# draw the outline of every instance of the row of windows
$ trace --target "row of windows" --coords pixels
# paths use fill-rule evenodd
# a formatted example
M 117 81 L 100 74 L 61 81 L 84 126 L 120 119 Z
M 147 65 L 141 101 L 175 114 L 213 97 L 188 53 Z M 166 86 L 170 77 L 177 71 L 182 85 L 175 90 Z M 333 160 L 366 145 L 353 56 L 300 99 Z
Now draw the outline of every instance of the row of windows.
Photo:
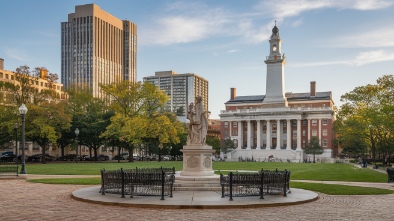
M 326 119 L 322 119 L 322 125 L 328 125 L 328 120 Z M 312 126 L 317 126 L 317 120 L 312 120 Z M 307 120 L 303 120 L 302 122 L 302 126 L 306 126 L 307 124 Z M 228 125 L 229 122 L 225 121 L 227 122 L 224 122 L 224 126 L 227 127 L 228 127 L 229 123 Z M 237 122 L 234 122 L 232 123 L 233 127 L 237 127 Z M 292 122 L 293 126 L 297 126 L 297 122 L 295 121 Z M 284 121 L 282 125 L 285 127 L 287 126 L 287 123 L 285 122 Z M 265 125 L 264 123 L 263 125 Z M 245 125 L 246 127 L 246 124 Z

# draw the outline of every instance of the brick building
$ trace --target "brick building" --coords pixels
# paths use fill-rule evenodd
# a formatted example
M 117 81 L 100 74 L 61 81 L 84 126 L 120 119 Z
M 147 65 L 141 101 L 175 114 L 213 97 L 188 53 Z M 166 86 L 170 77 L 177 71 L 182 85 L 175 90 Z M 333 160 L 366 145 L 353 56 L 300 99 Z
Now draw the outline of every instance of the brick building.
M 236 88 L 231 88 L 230 100 L 225 103 L 225 110 L 221 111 L 220 118 L 222 122 L 221 129 L 221 139 L 233 139 L 236 149 L 227 155 L 227 159 L 236 160 L 240 157 L 257 159 L 262 161 L 272 157 L 279 160 L 299 162 L 310 157 L 306 155 L 302 149 L 308 144 L 311 137 L 315 136 L 319 138 L 320 144 L 324 149 L 324 154 L 316 156 L 320 159 L 325 160 L 331 160 L 335 154 L 335 146 L 332 141 L 334 137 L 332 131 L 333 121 L 335 120 L 334 111 L 334 104 L 331 91 L 321 92 L 316 92 L 316 82 L 310 82 L 310 88 L 309 92 L 299 93 L 285 92 L 285 83 L 284 66 L 286 62 L 286 57 L 281 51 L 281 39 L 279 35 L 279 30 L 275 24 L 270 40 L 270 52 L 265 61 L 267 68 L 266 95 L 252 96 L 236 96 Z

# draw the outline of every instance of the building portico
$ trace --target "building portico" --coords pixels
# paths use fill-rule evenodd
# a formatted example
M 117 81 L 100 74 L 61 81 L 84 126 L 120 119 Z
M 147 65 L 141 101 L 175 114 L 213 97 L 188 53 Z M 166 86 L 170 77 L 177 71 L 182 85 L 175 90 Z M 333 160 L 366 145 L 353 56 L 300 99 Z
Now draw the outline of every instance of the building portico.
M 276 26 L 273 28 L 270 42 L 270 54 L 266 58 L 267 72 L 266 95 L 244 96 L 236 96 L 236 89 L 231 87 L 231 95 L 230 100 L 225 103 L 226 109 L 221 111 L 220 116 L 222 123 L 222 132 L 221 136 L 222 140 L 227 139 L 231 139 L 234 143 L 235 149 L 227 155 L 227 159 L 236 160 L 240 157 L 247 157 L 257 159 L 264 159 L 268 157 L 276 157 L 282 160 L 293 161 L 299 161 L 303 160 L 307 157 L 303 152 L 311 137 L 315 136 L 319 138 L 320 144 L 324 149 L 323 158 L 333 158 L 332 131 L 332 123 L 334 119 L 333 102 L 331 92 L 316 92 L 316 82 L 310 82 L 310 91 L 305 93 L 295 93 L 289 92 L 285 93 L 284 76 L 284 66 L 286 62 L 286 58 L 281 49 L 281 45 L 282 41 L 279 35 L 279 30 Z

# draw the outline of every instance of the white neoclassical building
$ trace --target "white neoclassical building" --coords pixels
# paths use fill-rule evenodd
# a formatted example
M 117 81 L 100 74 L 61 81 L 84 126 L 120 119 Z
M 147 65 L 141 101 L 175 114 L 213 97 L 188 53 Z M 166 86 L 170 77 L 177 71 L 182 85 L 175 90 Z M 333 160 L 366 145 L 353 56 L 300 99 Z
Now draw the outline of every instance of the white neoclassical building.
M 330 160 L 335 156 L 337 146 L 333 142 L 334 135 L 332 131 L 333 122 L 335 118 L 334 111 L 334 104 L 331 91 L 325 92 L 316 92 L 316 81 L 310 82 L 310 88 L 309 92 L 303 93 L 285 93 L 285 83 L 284 67 L 286 62 L 286 58 L 281 49 L 281 40 L 277 26 L 275 24 L 270 40 L 270 52 L 265 61 L 267 66 L 266 95 L 248 96 L 236 96 L 236 89 L 231 87 L 231 93 L 230 100 L 225 103 L 225 110 L 221 111 L 220 118 L 222 122 L 221 127 L 221 139 L 233 139 L 236 149 L 226 155 L 228 160 L 237 160 L 241 157 L 262 161 L 272 158 L 284 161 L 300 162 L 304 160 L 308 160 L 312 157 L 304 154 L 303 148 L 308 144 L 311 137 L 315 136 L 319 138 L 321 146 L 324 148 L 324 154 L 316 156 L 318 160 Z

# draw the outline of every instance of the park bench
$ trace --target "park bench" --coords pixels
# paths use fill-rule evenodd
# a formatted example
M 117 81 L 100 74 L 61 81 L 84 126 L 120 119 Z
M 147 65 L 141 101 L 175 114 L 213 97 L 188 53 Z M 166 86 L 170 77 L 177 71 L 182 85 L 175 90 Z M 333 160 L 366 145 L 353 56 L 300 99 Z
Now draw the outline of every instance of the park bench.
M 260 199 L 264 199 L 264 195 L 280 195 L 287 196 L 287 193 L 290 193 L 289 182 L 290 184 L 290 171 L 280 171 L 276 170 L 272 171 L 266 170 L 262 170 L 255 173 L 234 173 L 230 172 L 227 177 L 220 173 L 220 183 L 222 187 L 222 198 L 229 196 L 231 202 L 233 196 L 260 196 Z
M 18 165 L 0 165 L 0 176 L 18 176 Z
M 140 168 L 130 169 L 110 170 L 101 169 L 101 187 L 100 191 L 104 196 L 106 192 L 107 193 L 120 194 L 123 199 L 126 195 L 130 195 L 130 199 L 137 195 L 150 196 L 160 195 L 162 200 L 164 200 L 164 196 L 168 196 L 172 197 L 173 185 L 175 178 L 175 168 L 164 168 Z
M 388 179 L 388 183 L 394 182 L 394 168 L 387 168 Z

